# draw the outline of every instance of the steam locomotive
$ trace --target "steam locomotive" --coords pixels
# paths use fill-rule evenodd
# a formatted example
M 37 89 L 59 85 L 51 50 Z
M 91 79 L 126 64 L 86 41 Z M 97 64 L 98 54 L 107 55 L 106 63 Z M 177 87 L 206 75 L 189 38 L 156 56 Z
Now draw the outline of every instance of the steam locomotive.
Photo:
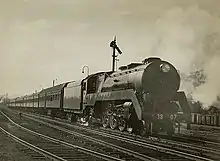
M 66 118 L 70 121 L 79 121 L 88 123 L 92 123 L 94 119 L 100 122 L 104 128 L 118 129 L 121 131 L 136 132 L 142 135 L 156 133 L 163 131 L 170 135 L 174 134 L 174 127 L 176 122 L 181 121 L 178 112 L 182 112 L 183 114 L 181 118 L 188 123 L 190 122 L 190 108 L 187 102 L 185 94 L 183 91 L 179 91 L 180 81 L 180 77 L 178 72 L 172 64 L 157 57 L 151 57 L 144 60 L 140 63 L 132 63 L 128 65 L 120 67 L 118 71 L 114 72 L 101 72 L 89 75 L 85 78 L 81 80 L 68 82 L 52 87 L 44 89 L 40 92 L 10 100 L 8 107 L 17 108 L 21 110 L 31 111 L 56 117 Z

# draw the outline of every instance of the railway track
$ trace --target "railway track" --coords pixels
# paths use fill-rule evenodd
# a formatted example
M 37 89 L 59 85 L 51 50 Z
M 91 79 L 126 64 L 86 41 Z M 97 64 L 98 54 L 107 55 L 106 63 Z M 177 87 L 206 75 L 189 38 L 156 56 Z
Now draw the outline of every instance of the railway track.
M 184 146 L 186 142 L 196 146 L 198 146 L 203 149 L 201 150 L 206 150 L 207 148 L 207 151 L 218 151 L 216 152 L 220 153 L 220 141 L 214 140 L 204 140 L 203 138 L 197 137 L 193 137 L 193 138 L 190 136 L 180 135 L 178 136 L 174 136 L 173 135 L 172 140 L 180 142 L 181 142 Z M 166 136 L 160 136 L 163 138 L 167 140 L 170 140 L 170 138 Z
M 173 150 L 182 152 L 193 156 L 194 155 L 198 156 L 197 160 L 201 159 L 208 160 L 219 160 L 220 158 L 220 143 L 218 142 L 210 141 L 199 139 L 192 138 L 184 136 L 175 136 L 171 137 L 166 135 L 161 135 L 150 137 L 148 138 L 139 136 L 132 134 L 128 134 L 124 132 L 117 131 L 109 129 L 106 129 L 101 127 L 99 130 L 95 129 L 95 131 L 98 131 L 97 134 L 101 133 L 113 134 L 114 132 L 114 135 L 128 139 L 131 139 L 140 142 L 144 145 L 145 144 L 152 144 L 160 146 L 166 148 L 172 148 Z M 90 130 L 94 131 L 94 128 Z M 196 156 L 195 159 L 196 161 Z
M 159 135 L 147 138 L 130 134 L 124 133 L 122 132 L 109 129 L 105 129 L 101 127 L 98 131 L 100 132 L 112 134 L 113 133 L 118 136 L 119 136 L 132 139 L 145 143 L 160 145 L 162 144 L 163 147 L 169 147 L 173 149 L 178 150 L 183 152 L 192 154 L 197 155 L 203 157 L 210 158 L 215 160 L 219 160 L 220 158 L 220 142 L 212 141 L 208 140 L 204 140 L 201 138 L 193 138 L 185 136 L 172 136 L 172 137 L 165 135 Z
M 12 134 L 4 129 L 5 128 L 0 127 L 0 130 L 7 135 L 17 142 L 23 145 L 25 148 L 22 149 L 22 151 L 30 155 L 34 159 L 44 159 L 48 158 L 52 160 L 64 161 L 65 159 L 58 157 L 58 156 L 51 153 L 38 147 L 23 140 Z
M 63 130 L 61 131 L 66 133 L 64 134 L 65 133 L 60 134 L 64 136 L 68 139 L 65 139 L 69 141 L 70 143 L 72 138 L 74 142 L 85 146 L 90 147 L 92 146 L 94 149 L 94 145 L 96 146 L 96 150 L 98 151 L 102 150 L 102 152 L 109 153 L 106 155 L 112 155 L 119 158 L 118 160 L 140 160 L 158 161 L 158 160 L 148 156 L 140 154 L 124 148 L 122 148 L 118 146 L 104 142 L 103 141 L 91 138 L 89 139 L 85 139 L 84 137 L 80 136 L 76 137 L 75 134 L 73 138 L 73 133 L 71 133 Z M 55 133 L 57 134 L 58 129 L 53 132 L 50 130 L 51 133 L 47 134 L 48 135 L 55 135 Z M 45 124 L 45 122 L 41 121 L 37 121 L 38 123 Z M 32 127 L 33 127 L 37 127 L 37 123 L 36 126 L 34 126 L 32 123 Z M 58 127 L 59 130 L 63 128 Z M 46 128 L 44 131 L 47 132 Z M 50 128 L 51 130 L 51 125 L 48 129 Z M 4 115 L 7 117 L 9 116 Z M 26 126 L 28 125 L 26 124 L 25 124 Z M 37 129 L 38 128 L 34 129 L 37 130 Z M 8 119 L 10 119 L 9 117 Z M 57 136 L 53 136 L 55 137 Z M 61 137 L 60 135 L 59 137 Z M 120 159 L 121 158 L 123 159 Z
M 7 116 L 3 113 L 1 112 L 11 123 L 11 129 L 13 126 L 13 134 L 7 131 L 3 128 L 1 128 L 2 131 L 17 141 L 21 143 L 26 147 L 38 153 L 33 155 L 39 156 L 39 154 L 51 159 L 52 160 L 64 161 L 75 160 L 107 160 L 112 161 L 133 160 L 132 156 L 130 156 L 130 158 L 121 159 L 110 155 L 106 155 L 95 151 L 90 150 L 86 148 L 82 147 L 63 141 L 44 135 L 21 126 L 13 121 Z M 129 157 L 126 154 L 125 157 Z M 109 152 L 113 152 L 112 150 Z
M 211 141 L 212 140 L 216 140 L 220 141 L 220 139 L 218 139 L 220 136 L 218 131 L 210 129 L 208 130 L 209 129 L 203 130 L 205 129 L 200 130 L 200 128 L 197 129 L 192 126 L 194 125 L 191 125 L 192 130 L 191 128 L 191 130 L 186 130 L 186 125 L 184 124 L 182 124 L 182 127 L 184 127 L 184 129 L 181 129 L 181 134 L 185 135 L 186 136 L 190 136 L 194 138 L 204 138 L 208 135 Z
M 170 142 L 158 141 L 140 138 L 126 135 L 120 132 L 116 132 L 112 133 L 111 130 L 102 129 L 98 130 L 91 129 L 70 124 L 63 123 L 59 121 L 53 120 L 46 118 L 40 118 L 44 120 L 41 123 L 46 125 L 74 135 L 78 135 L 87 139 L 92 139 L 101 142 L 100 136 L 104 136 L 108 138 L 108 143 L 109 141 L 111 142 L 115 145 L 119 144 L 121 145 L 126 142 L 127 143 L 122 146 L 127 149 L 131 149 L 133 146 L 133 150 L 138 152 L 139 153 L 146 155 L 146 154 L 159 160 L 203 160 L 210 161 L 213 159 L 208 159 L 209 156 L 205 156 L 201 155 L 201 151 L 197 149 L 196 148 L 196 147 L 191 148 L 187 148 L 181 145 L 181 143 L 177 143 L 177 141 L 175 145 L 172 141 L 172 145 Z M 32 117 L 31 118 L 27 116 L 28 118 L 39 122 L 41 120 L 37 120 Z M 74 133 L 73 130 L 69 130 L 68 131 L 67 126 L 73 128 L 74 128 Z M 45 120 L 51 122 L 46 124 Z M 35 117 L 39 119 L 39 117 L 35 116 L 33 117 Z M 105 143 L 102 144 L 106 144 L 106 141 Z M 53 123 L 53 125 L 50 124 Z

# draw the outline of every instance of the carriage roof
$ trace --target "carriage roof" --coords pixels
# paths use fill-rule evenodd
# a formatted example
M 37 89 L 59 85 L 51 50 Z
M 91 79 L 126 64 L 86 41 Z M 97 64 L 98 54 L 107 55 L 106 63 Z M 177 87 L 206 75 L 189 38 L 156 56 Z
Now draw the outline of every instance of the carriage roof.
M 69 82 L 65 82 L 67 83 L 64 83 L 51 87 L 44 89 L 41 91 L 40 90 L 40 94 L 45 93 L 49 93 L 61 91 L 64 87 L 66 87 Z

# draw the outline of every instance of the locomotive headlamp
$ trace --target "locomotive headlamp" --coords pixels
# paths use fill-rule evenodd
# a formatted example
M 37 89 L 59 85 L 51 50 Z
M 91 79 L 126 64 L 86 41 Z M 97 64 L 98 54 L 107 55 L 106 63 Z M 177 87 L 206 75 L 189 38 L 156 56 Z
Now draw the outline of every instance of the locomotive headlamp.
M 160 66 L 162 71 L 166 73 L 170 71 L 170 66 L 167 64 L 161 64 L 161 66 Z

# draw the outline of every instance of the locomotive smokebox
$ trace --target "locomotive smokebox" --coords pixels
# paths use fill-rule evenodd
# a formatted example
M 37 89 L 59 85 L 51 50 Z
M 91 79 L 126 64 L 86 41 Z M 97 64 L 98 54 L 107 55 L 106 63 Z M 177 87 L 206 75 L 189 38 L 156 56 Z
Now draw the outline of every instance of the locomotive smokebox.
M 145 92 L 150 94 L 152 98 L 153 99 L 158 101 L 171 100 L 178 90 L 180 86 L 180 78 L 179 74 L 173 65 L 165 61 L 157 60 L 158 59 L 155 60 L 150 62 L 148 66 L 145 69 L 142 76 L 142 87 L 144 91 Z

